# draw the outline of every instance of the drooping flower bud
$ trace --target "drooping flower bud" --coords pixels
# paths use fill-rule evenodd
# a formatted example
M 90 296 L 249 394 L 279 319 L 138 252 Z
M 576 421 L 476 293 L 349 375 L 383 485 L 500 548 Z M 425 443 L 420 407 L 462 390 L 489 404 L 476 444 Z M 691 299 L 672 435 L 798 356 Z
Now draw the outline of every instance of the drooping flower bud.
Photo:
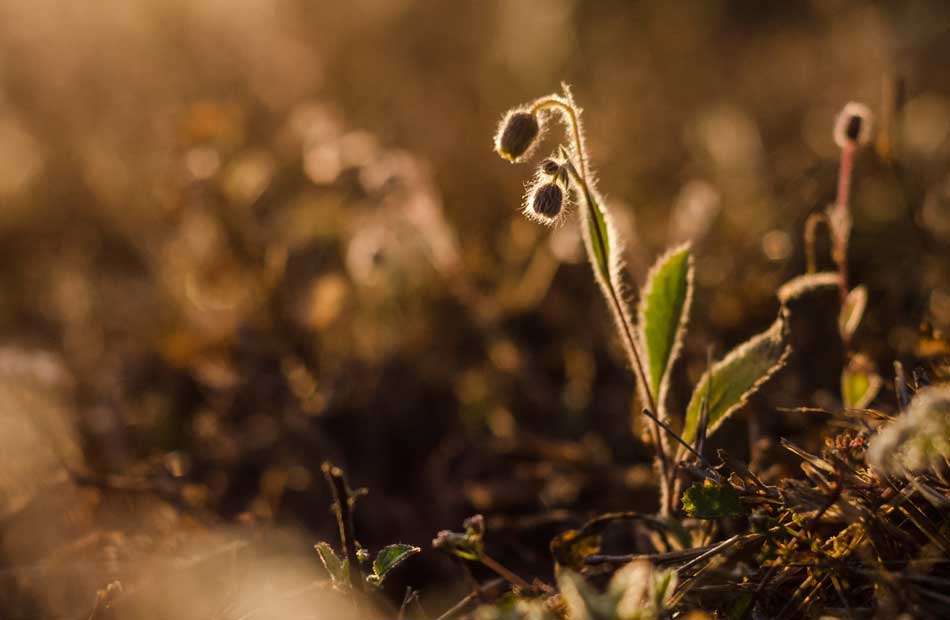
M 850 102 L 843 107 L 836 120 L 834 130 L 834 140 L 839 147 L 843 148 L 847 145 L 861 146 L 868 143 L 871 135 L 872 113 L 866 105 L 855 102 Z
M 532 209 L 535 215 L 544 220 L 554 220 L 560 214 L 563 203 L 563 193 L 561 188 L 554 182 L 541 185 L 537 188 L 532 199 Z
M 509 112 L 499 127 L 495 140 L 495 149 L 501 157 L 515 163 L 523 161 L 530 153 L 537 142 L 541 131 L 541 127 L 535 114 L 521 110 Z

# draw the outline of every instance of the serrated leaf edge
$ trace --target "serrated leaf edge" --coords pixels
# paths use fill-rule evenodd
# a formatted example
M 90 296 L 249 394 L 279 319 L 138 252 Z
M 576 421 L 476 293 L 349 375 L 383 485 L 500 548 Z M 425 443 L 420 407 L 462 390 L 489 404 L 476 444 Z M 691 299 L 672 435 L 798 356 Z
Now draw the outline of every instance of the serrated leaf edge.
M 392 570 L 396 568 L 409 558 L 421 552 L 421 548 L 419 547 L 403 543 L 395 543 L 384 547 L 377 553 L 372 566 L 374 574 L 380 584 Z M 379 571 L 378 562 L 379 557 L 387 548 L 398 547 L 404 548 L 404 552 L 399 555 L 382 573 Z
M 324 567 L 333 582 L 345 581 L 346 561 L 340 558 L 330 544 L 326 542 L 318 542 L 313 546 Z M 331 567 L 328 558 L 332 558 L 335 564 Z
M 783 307 L 780 311 L 779 316 L 769 328 L 745 341 L 733 349 L 723 358 L 714 364 L 712 368 L 704 373 L 696 385 L 686 409 L 687 412 L 691 410 L 695 399 L 703 397 L 699 390 L 711 373 L 714 377 L 717 371 L 756 346 L 761 341 L 776 335 L 784 339 L 788 334 L 788 322 L 786 314 L 787 310 Z M 777 372 L 786 364 L 792 349 L 790 343 L 786 343 L 783 352 L 772 366 L 742 394 L 735 404 L 729 408 L 716 420 L 710 422 L 707 428 L 707 437 L 711 435 L 734 413 L 748 402 L 749 397 L 753 394 Z M 684 427 L 683 438 L 687 441 L 691 441 L 696 437 L 688 435 L 688 429 Z

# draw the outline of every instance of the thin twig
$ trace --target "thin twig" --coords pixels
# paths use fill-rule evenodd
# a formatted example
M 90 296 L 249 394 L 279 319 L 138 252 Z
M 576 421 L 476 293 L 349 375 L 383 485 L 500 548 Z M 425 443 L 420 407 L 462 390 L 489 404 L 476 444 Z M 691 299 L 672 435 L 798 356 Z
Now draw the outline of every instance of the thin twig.
M 484 599 L 497 597 L 502 592 L 506 582 L 502 579 L 495 579 L 475 588 L 468 594 L 449 609 L 436 618 L 436 620 L 448 620 L 458 614 L 475 601 Z
M 706 364 L 706 371 L 707 381 L 701 409 L 701 413 L 697 431 L 695 452 L 702 458 L 704 450 L 708 429 L 708 422 L 712 388 L 714 376 L 712 370 L 713 363 L 712 360 L 712 345 L 707 347 Z
M 525 580 L 483 552 L 479 557 L 479 561 L 484 565 L 514 585 L 518 586 L 519 588 L 526 589 L 530 588 L 530 584 Z
M 707 546 L 690 549 L 654 554 L 630 554 L 618 555 L 596 554 L 585 557 L 584 564 L 593 565 L 609 563 L 614 564 L 624 564 L 636 560 L 648 560 L 655 564 L 674 564 L 687 559 L 687 563 L 676 570 L 683 571 L 721 551 L 739 542 L 747 542 L 757 539 L 765 538 L 763 534 L 754 534 L 736 535 L 723 541 Z
M 679 443 L 691 453 L 698 458 L 702 465 L 708 469 L 714 476 L 718 478 L 718 474 L 714 470 L 712 465 L 705 458 L 705 457 L 691 446 L 677 433 L 665 423 L 656 416 L 647 408 L 643 408 L 642 412 L 657 424 Z

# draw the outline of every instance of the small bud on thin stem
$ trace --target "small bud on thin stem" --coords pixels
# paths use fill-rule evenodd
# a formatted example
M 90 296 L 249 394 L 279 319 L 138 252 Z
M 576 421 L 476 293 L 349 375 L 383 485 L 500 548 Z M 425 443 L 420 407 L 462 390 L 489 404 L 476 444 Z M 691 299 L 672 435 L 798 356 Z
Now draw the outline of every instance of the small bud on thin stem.
M 840 147 L 850 144 L 862 146 L 870 142 L 872 119 L 872 113 L 866 105 L 855 102 L 848 102 L 841 111 L 836 119 L 833 133 L 835 142 Z
M 501 125 L 495 139 L 495 149 L 501 157 L 515 163 L 522 161 L 529 155 L 536 143 L 541 129 L 535 112 L 513 111 L 506 116 Z
M 562 113 L 561 119 L 571 132 L 572 149 L 561 148 L 562 162 L 547 161 L 542 164 L 539 174 L 553 176 L 552 180 L 540 178 L 527 203 L 525 211 L 528 215 L 548 224 L 561 212 L 564 195 L 559 182 L 566 187 L 572 175 L 582 197 L 581 224 L 588 253 L 595 277 L 600 285 L 623 338 L 643 398 L 651 411 L 657 410 L 644 367 L 640 345 L 632 333 L 631 322 L 620 300 L 621 283 L 615 281 L 617 274 L 609 263 L 613 260 L 611 233 L 608 214 L 594 197 L 595 193 L 591 184 L 583 138 L 579 120 L 579 110 L 575 105 L 568 86 L 564 84 L 564 96 L 556 94 L 536 100 L 530 108 L 509 112 L 495 137 L 496 151 L 504 158 L 514 162 L 522 161 L 536 144 L 541 131 L 538 116 L 545 109 L 556 109 Z M 669 491 L 674 479 L 667 451 L 669 440 L 661 433 L 659 423 L 653 423 L 652 428 L 662 483 L 664 500 L 660 511 L 666 515 L 671 514 L 672 504 Z
M 847 263 L 847 250 L 852 224 L 852 219 L 849 207 L 851 184 L 855 154 L 858 148 L 870 141 L 872 115 L 868 107 L 861 103 L 851 102 L 846 104 L 836 119 L 833 135 L 836 143 L 841 149 L 837 191 L 835 202 L 827 211 L 827 220 L 833 242 L 832 254 L 840 275 L 839 289 L 842 304 L 847 297 L 849 285 Z

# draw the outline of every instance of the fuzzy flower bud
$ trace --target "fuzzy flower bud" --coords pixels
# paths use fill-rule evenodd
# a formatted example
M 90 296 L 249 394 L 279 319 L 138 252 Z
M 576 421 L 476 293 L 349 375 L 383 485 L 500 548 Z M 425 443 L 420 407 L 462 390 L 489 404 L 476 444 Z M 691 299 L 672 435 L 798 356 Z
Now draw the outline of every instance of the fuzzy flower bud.
M 563 193 L 560 187 L 555 183 L 547 183 L 539 186 L 536 190 L 532 199 L 532 209 L 535 215 L 544 220 L 554 220 L 561 212 L 563 201 Z
M 541 128 L 536 115 L 522 110 L 509 112 L 501 124 L 495 139 L 495 149 L 501 157 L 515 163 L 523 161 L 530 153 L 537 142 L 540 134 Z
M 834 140 L 839 147 L 843 148 L 847 145 L 863 146 L 869 142 L 871 134 L 872 114 L 870 110 L 866 105 L 855 102 L 850 102 L 843 107 L 836 120 L 834 130 Z

